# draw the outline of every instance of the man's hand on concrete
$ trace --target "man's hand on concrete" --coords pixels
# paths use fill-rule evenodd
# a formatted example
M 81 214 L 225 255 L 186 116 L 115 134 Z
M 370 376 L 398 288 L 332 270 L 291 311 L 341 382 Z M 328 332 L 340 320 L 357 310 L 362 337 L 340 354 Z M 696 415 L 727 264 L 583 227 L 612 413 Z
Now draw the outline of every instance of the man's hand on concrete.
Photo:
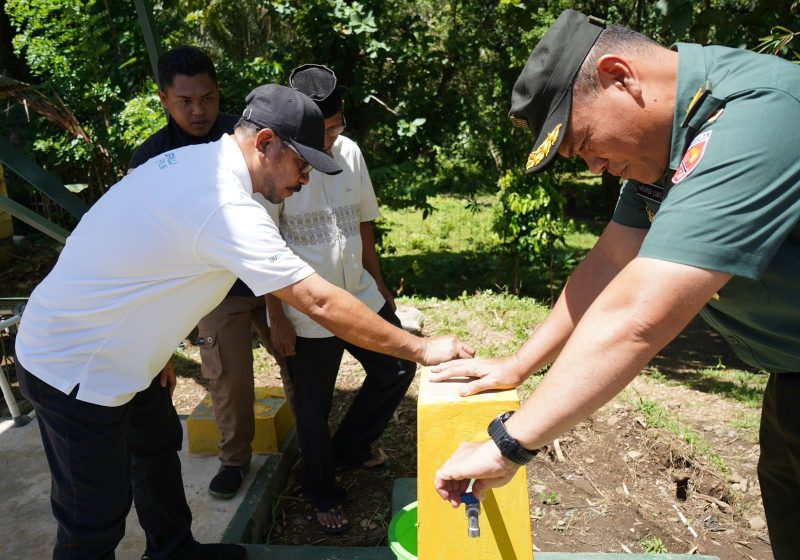
M 483 500 L 489 489 L 502 486 L 508 483 L 516 473 L 519 466 L 502 456 L 498 448 L 492 440 L 481 443 L 462 443 L 456 451 L 435 474 L 435 487 L 440 496 L 454 507 L 458 507 L 461 502 L 461 494 L 466 491 L 471 479 L 476 479 L 471 489 L 477 500 Z
M 471 358 L 475 355 L 475 350 L 454 335 L 448 335 L 428 339 L 424 339 L 425 346 L 422 363 L 424 365 L 435 365 L 450 360 L 461 358 Z
M 439 382 L 457 378 L 477 378 L 462 387 L 459 391 L 461 396 L 467 396 L 490 390 L 503 390 L 515 388 L 528 377 L 515 355 L 501 358 L 460 359 L 443 363 L 431 368 L 430 382 Z

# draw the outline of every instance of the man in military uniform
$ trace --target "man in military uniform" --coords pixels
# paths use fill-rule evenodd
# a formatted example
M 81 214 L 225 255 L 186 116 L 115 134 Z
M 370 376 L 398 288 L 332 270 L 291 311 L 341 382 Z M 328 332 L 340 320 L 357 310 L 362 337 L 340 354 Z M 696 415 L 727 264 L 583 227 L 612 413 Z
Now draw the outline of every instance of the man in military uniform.
M 477 479 L 474 489 L 480 498 L 488 488 L 502 485 L 544 445 L 609 401 L 698 313 L 730 343 L 740 358 L 753 367 L 770 372 L 762 409 L 759 476 L 775 559 L 797 558 L 794 534 L 800 525 L 800 288 L 800 161 L 796 138 L 800 123 L 800 68 L 776 57 L 728 48 L 680 43 L 671 51 L 628 29 L 566 10 L 534 49 L 514 88 L 510 115 L 515 124 L 529 128 L 536 139 L 526 167 L 527 174 L 547 170 L 557 155 L 582 157 L 593 172 L 607 171 L 625 180 L 615 214 L 596 244 L 569 280 L 549 317 L 514 355 L 498 359 L 459 360 L 434 368 L 436 381 L 465 375 L 479 378 L 465 387 L 464 395 L 489 389 L 513 387 L 546 364 L 553 363 L 544 379 L 514 416 L 502 415 L 489 425 L 490 440 L 482 444 L 464 443 L 437 473 L 436 486 L 441 496 L 456 506 L 471 477 Z

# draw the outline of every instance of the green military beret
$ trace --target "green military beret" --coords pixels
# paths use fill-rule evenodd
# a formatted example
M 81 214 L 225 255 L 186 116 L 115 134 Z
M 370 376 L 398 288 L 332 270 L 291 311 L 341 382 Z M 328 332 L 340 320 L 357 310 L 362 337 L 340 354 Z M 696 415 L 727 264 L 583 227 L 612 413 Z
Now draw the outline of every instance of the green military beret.
M 512 94 L 512 105 L 509 115 L 514 125 L 529 128 L 534 138 L 533 148 L 526 165 L 526 174 L 538 173 L 548 168 L 554 160 L 566 131 L 571 111 L 573 82 L 584 60 L 605 26 L 604 21 L 567 8 L 558 18 L 534 49 L 514 86 Z

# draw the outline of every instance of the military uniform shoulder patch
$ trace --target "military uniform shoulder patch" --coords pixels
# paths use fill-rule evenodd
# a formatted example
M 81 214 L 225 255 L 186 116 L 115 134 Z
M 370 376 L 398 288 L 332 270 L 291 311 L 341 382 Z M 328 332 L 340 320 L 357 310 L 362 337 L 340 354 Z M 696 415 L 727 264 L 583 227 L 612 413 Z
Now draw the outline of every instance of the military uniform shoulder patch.
M 672 184 L 677 184 L 686 178 L 698 165 L 702 159 L 713 130 L 707 130 L 694 138 L 686 152 L 675 174 L 672 179 Z

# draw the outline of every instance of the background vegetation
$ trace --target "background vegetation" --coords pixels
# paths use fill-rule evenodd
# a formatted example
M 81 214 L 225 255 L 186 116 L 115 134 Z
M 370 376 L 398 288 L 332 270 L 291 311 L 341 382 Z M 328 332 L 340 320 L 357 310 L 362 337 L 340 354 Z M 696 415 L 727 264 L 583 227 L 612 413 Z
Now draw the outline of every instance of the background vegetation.
M 546 271 L 546 285 L 552 287 L 575 262 L 565 243 L 569 217 L 608 217 L 619 186 L 615 177 L 592 180 L 577 175 L 580 165 L 564 161 L 542 177 L 524 177 L 522 168 L 532 139 L 527 131 L 511 128 L 507 116 L 512 85 L 535 43 L 564 8 L 571 7 L 629 25 L 665 44 L 683 40 L 764 50 L 797 60 L 795 31 L 800 31 L 798 0 L 592 0 L 573 2 L 562 0 L 359 0 L 154 0 L 153 12 L 165 49 L 189 42 L 205 48 L 217 63 L 224 110 L 238 114 L 247 91 L 264 82 L 286 83 L 290 69 L 304 62 L 324 63 L 334 69 L 344 90 L 349 135 L 363 146 L 382 205 L 392 208 L 414 208 L 427 218 L 436 208 L 429 197 L 438 193 L 457 194 L 468 208 L 491 204 L 496 209 L 470 245 L 477 268 L 503 269 L 507 274 L 493 280 L 520 294 L 532 286 L 527 276 Z M 74 184 L 88 202 L 93 202 L 123 173 L 132 149 L 165 123 L 132 0 L 4 0 L 0 12 L 0 74 L 28 83 L 78 124 L 66 128 L 49 121 L 20 104 L 10 103 L 0 121 L 1 133 L 65 183 Z M 11 197 L 37 209 L 49 205 L 9 172 Z M 420 269 L 448 262 L 446 254 L 410 259 L 405 266 Z M 489 254 L 483 250 L 487 239 L 495 235 L 499 242 Z M 403 274 L 406 290 L 416 291 L 409 274 Z M 438 291 L 449 296 L 452 291 L 444 281 Z M 62 215 L 63 226 L 73 225 Z

